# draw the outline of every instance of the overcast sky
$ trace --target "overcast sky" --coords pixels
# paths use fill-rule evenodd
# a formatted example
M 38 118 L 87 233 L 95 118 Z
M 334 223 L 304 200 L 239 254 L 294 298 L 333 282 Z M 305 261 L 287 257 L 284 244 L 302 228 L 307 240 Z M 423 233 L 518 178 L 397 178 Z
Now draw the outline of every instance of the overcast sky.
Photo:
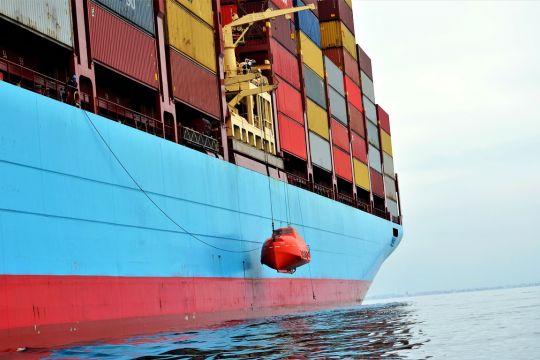
M 540 115 L 540 1 L 374 1 L 354 0 L 356 40 L 372 58 L 376 99 L 390 114 L 396 171 L 400 174 L 405 236 L 400 246 L 384 265 L 376 279 L 370 295 L 505 285 L 540 281 Z

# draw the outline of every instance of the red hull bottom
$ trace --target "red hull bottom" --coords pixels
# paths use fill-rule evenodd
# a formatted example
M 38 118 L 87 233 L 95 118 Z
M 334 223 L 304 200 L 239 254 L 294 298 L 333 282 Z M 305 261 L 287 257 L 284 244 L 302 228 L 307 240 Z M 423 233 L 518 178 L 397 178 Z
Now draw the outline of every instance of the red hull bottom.
M 0 276 L 0 351 L 12 351 L 20 347 L 33 348 L 44 348 L 101 339 L 116 339 L 129 336 L 201 328 L 231 320 L 237 320 L 357 304 L 362 301 L 371 282 L 358 280 L 311 279 L 282 279 L 131 277 L 55 276 Z

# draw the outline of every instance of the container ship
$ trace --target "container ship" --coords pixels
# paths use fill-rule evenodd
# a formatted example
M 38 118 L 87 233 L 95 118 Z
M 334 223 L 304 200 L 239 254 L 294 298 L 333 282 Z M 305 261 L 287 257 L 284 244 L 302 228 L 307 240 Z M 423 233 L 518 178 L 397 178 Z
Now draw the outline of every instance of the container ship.
M 371 59 L 356 42 L 351 0 L 119 0 L 0 0 L 0 286 L 0 352 L 208 326 L 225 321 L 360 304 L 379 268 L 400 242 L 403 233 L 397 176 L 394 172 L 389 115 L 375 99 Z M 308 254 L 298 268 L 285 271 L 262 264 L 265 240 L 274 241 L 279 229 L 305 240 Z

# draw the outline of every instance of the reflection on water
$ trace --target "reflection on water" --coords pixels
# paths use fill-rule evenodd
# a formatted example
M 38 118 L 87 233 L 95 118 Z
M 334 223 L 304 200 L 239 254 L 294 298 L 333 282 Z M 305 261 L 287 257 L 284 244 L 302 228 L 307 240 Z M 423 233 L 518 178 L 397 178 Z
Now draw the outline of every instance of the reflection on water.
M 339 358 L 374 359 L 426 359 L 430 358 L 467 359 L 538 359 L 540 352 L 540 287 L 425 296 L 362 306 L 355 308 L 284 316 L 255 320 L 229 322 L 213 328 L 196 331 L 133 338 L 112 343 L 99 343 L 47 351 L 48 359 L 220 359 L 229 358 L 298 359 Z M 41 357 L 36 349 L 20 355 L 33 359 Z

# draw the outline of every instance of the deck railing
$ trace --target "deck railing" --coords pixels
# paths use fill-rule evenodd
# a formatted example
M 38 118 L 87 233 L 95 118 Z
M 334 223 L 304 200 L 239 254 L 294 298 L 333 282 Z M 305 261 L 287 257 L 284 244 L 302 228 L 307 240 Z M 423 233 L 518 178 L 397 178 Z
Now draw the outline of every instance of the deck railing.
M 164 137 L 164 129 L 163 124 L 161 121 L 145 115 L 123 106 L 105 99 L 97 97 L 97 102 L 98 114 L 132 127 L 160 137 Z
M 212 137 L 187 127 L 181 127 L 181 134 L 183 141 L 189 144 L 197 146 L 209 151 L 217 153 L 220 149 L 218 140 Z

